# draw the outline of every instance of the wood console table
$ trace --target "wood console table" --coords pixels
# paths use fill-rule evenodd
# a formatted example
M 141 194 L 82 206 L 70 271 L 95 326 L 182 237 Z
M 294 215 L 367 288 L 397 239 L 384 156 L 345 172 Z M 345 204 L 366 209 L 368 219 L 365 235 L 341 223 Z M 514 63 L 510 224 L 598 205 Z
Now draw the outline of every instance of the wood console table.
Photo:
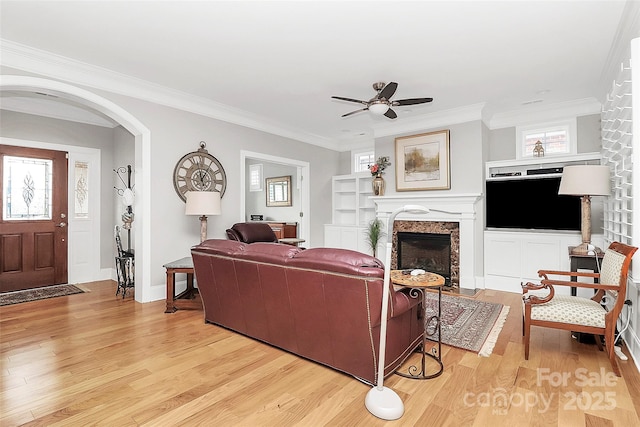
M 194 269 L 192 257 L 190 256 L 165 264 L 167 278 L 166 281 L 167 292 L 166 301 L 166 308 L 165 313 L 172 313 L 179 309 L 193 309 L 202 310 L 202 304 L 198 290 L 194 285 Z M 185 273 L 187 276 L 187 287 L 185 291 L 176 296 L 175 293 L 175 273 Z

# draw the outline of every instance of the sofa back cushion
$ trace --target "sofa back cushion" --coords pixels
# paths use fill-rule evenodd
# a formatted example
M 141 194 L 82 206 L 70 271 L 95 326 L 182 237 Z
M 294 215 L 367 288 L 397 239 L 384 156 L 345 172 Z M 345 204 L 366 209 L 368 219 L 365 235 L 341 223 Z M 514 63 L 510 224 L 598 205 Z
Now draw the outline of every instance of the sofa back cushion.
M 384 267 L 381 261 L 374 257 L 355 251 L 343 249 L 331 248 L 310 248 L 299 252 L 287 261 L 287 266 L 292 267 L 320 270 L 331 272 L 371 277 L 384 277 Z

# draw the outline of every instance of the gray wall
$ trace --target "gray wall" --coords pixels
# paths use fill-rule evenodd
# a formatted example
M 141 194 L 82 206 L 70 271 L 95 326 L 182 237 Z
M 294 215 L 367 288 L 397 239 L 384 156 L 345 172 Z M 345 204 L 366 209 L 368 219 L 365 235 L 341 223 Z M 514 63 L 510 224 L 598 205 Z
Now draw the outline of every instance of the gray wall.
M 395 138 L 397 137 L 450 129 L 450 190 L 432 190 L 427 193 L 432 194 L 445 192 L 450 193 L 483 193 L 483 171 L 484 167 L 483 156 L 483 135 L 482 131 L 484 124 L 479 120 L 476 121 L 439 127 L 435 129 L 426 129 L 409 133 L 377 138 L 375 142 L 375 157 L 389 156 L 392 165 L 386 169 L 384 177 L 387 182 L 385 195 L 397 194 L 396 187 L 396 169 Z M 408 195 L 418 195 L 426 192 L 416 191 L 400 192 Z
M 577 117 L 577 153 L 584 153 L 599 152 L 601 149 L 600 114 L 596 114 Z M 509 127 L 489 131 L 489 157 L 487 160 L 491 161 L 508 160 L 516 160 L 516 127 Z
M 184 203 L 174 191 L 172 175 L 175 164 L 185 153 L 197 150 L 200 141 L 206 141 L 208 151 L 222 163 L 227 175 L 227 189 L 222 201 L 222 215 L 210 217 L 208 223 L 209 238 L 226 238 L 225 231 L 232 223 L 243 221 L 240 211 L 240 201 L 244 194 L 244 189 L 240 188 L 240 151 L 244 150 L 308 162 L 310 166 L 310 241 L 307 247 L 323 246 L 323 224 L 331 222 L 331 177 L 339 172 L 339 152 L 275 135 L 126 96 L 89 88 L 84 88 L 111 101 L 132 115 L 150 130 L 151 139 L 150 166 L 150 187 L 147 191 L 151 206 L 150 218 L 143 218 L 150 223 L 151 231 L 150 242 L 151 250 L 150 257 L 152 294 L 159 295 L 165 287 L 165 271 L 161 265 L 188 255 L 191 247 L 199 242 L 200 225 L 197 218 L 184 216 Z M 84 134 L 68 138 L 68 131 L 61 132 L 54 126 L 44 129 L 39 128 L 34 131 L 29 120 L 16 121 L 6 128 L 3 117 L 2 130 L 6 137 L 25 138 L 28 134 L 31 139 L 69 144 L 72 138 L 78 146 L 87 144 L 90 136 L 94 136 L 94 126 Z M 116 165 L 112 154 L 113 131 L 107 129 L 103 149 L 103 169 L 110 171 Z M 113 180 L 104 178 L 103 192 L 109 194 L 108 212 L 114 212 L 112 188 Z M 19 71 L 4 69 L 11 74 L 28 75 Z M 141 220 L 138 213 L 136 221 Z

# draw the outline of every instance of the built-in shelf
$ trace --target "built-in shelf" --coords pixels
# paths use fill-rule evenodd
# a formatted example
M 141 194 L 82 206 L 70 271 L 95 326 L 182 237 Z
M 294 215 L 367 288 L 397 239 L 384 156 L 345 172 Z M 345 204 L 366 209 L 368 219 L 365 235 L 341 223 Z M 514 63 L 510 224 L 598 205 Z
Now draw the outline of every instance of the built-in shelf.
M 591 164 L 600 164 L 601 158 L 601 153 L 585 153 L 575 155 L 544 157 L 537 157 L 519 160 L 492 161 L 485 164 L 485 174 L 486 180 L 497 180 L 520 179 L 560 176 L 563 167 L 572 165 Z M 540 171 L 545 169 L 550 171 L 549 173 L 539 174 Z M 559 172 L 552 172 L 555 168 Z

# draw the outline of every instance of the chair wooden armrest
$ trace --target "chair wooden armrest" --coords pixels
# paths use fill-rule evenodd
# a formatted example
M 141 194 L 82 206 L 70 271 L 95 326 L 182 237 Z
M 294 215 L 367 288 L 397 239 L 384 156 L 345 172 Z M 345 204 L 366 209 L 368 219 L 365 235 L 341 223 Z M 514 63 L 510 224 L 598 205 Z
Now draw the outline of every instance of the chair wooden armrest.
M 566 271 L 544 270 L 539 270 L 538 273 L 539 277 L 544 277 L 544 279 L 549 279 L 549 275 L 556 276 L 583 277 L 590 278 L 594 278 L 599 279 L 600 275 L 599 273 L 589 272 L 578 272 Z
M 525 284 L 521 284 L 523 291 L 523 302 L 526 304 L 541 304 L 547 302 L 551 300 L 555 294 L 555 291 L 552 285 L 543 283 L 536 284 L 528 282 Z M 549 294 L 543 298 L 539 296 L 532 294 L 526 294 L 531 290 L 543 290 L 545 289 L 549 290 Z

